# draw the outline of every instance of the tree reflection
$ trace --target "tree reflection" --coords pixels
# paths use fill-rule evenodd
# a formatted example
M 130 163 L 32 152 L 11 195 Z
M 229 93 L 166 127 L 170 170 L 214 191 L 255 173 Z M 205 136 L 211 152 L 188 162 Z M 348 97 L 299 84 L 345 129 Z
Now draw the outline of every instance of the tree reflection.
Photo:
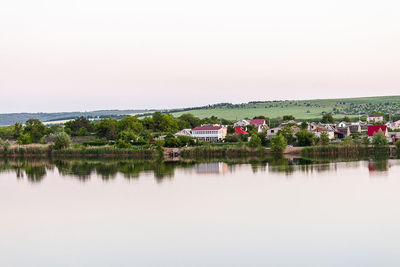
M 15 172 L 16 177 L 19 179 L 27 178 L 27 180 L 33 183 L 38 183 L 42 181 L 46 175 L 47 171 L 55 169 L 63 176 L 75 178 L 83 182 L 88 181 L 95 174 L 99 175 L 102 180 L 107 181 L 114 179 L 120 174 L 126 179 L 137 179 L 143 173 L 152 173 L 157 182 L 161 182 L 165 179 L 169 179 L 173 178 L 177 169 L 182 169 L 195 170 L 197 174 L 216 175 L 222 175 L 229 172 L 235 172 L 236 166 L 245 165 L 249 165 L 253 173 L 270 171 L 268 172 L 273 172 L 282 173 L 289 176 L 297 172 L 322 172 L 336 170 L 337 166 L 336 162 L 341 162 L 346 161 L 353 166 L 358 163 L 360 159 L 338 159 L 318 158 L 316 159 L 304 158 L 269 157 L 271 158 L 251 158 L 217 159 L 189 160 L 177 162 L 167 162 L 158 159 L 152 160 L 124 159 L 43 159 L 39 160 L 29 159 L 6 159 L 0 160 L 0 172 Z M 380 158 L 378 159 L 363 159 L 369 160 L 367 165 L 370 171 L 381 172 L 386 171 L 391 167 L 387 158 Z

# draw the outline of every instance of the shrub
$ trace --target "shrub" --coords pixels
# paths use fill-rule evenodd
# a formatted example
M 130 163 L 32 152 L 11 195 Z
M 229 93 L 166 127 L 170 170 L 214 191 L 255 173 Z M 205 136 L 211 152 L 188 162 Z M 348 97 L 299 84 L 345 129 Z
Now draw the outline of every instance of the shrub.
M 321 134 L 320 141 L 322 145 L 328 145 L 330 141 L 328 134 L 326 132 L 322 132 Z
M 63 132 L 57 135 L 57 139 L 54 146 L 57 150 L 61 149 L 66 148 L 70 145 L 71 141 L 70 137 L 67 133 Z
M 116 143 L 116 147 L 121 148 L 130 148 L 131 146 L 132 145 L 123 139 L 119 139 Z
M 28 144 L 32 143 L 32 139 L 29 133 L 22 133 L 18 138 L 18 144 Z
M 381 130 L 378 130 L 380 131 L 373 136 L 373 140 L 372 142 L 375 147 L 380 147 L 385 146 L 389 143 L 388 142 L 386 137 Z
M 398 153 L 397 151 L 398 155 L 400 151 L 400 140 L 399 140 L 395 142 L 395 146 L 396 146 Z
M 272 151 L 276 152 L 277 153 L 282 153 L 283 151 L 287 146 L 286 140 L 285 139 L 283 135 L 280 134 L 271 138 L 271 147 Z
M 256 134 L 253 134 L 251 137 L 251 139 L 248 144 L 248 146 L 253 148 L 260 147 L 261 145 L 261 141 L 260 137 Z

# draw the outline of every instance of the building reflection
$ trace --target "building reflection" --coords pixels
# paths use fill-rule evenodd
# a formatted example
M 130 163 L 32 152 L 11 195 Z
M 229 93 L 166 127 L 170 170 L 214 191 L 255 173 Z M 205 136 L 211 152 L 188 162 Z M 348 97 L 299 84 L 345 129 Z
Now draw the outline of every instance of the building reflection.
M 198 174 L 226 174 L 228 171 L 228 164 L 223 162 L 213 162 L 209 163 L 205 163 L 197 164 L 195 167 L 197 175 Z

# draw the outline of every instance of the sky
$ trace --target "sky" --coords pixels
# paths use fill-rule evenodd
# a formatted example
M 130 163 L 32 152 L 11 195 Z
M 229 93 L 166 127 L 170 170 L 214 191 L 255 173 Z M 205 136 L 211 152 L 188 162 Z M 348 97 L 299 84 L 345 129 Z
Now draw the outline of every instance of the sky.
M 112 0 L 71 0 L 67 1 L 51 0 L 15 0 L 0 2 L 0 113 L 20 112 L 85 111 L 103 109 L 173 108 L 195 106 L 224 102 L 240 103 L 257 100 L 304 99 L 387 95 L 400 95 L 400 28 L 400 1 L 337 0 L 333 1 L 307 0 L 256 1 L 212 0 L 195 1 L 183 0 Z

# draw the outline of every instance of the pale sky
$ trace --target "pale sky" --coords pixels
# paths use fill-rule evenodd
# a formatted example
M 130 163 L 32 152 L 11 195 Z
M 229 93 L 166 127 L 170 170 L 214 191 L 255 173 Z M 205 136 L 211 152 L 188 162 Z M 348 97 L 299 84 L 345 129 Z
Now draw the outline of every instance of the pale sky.
M 0 112 L 25 112 L 80 111 L 102 109 L 169 108 L 195 106 L 223 102 L 241 103 L 256 100 L 297 99 L 384 95 L 400 95 L 400 1 L 337 0 L 333 1 L 309 0 L 254 1 L 210 0 L 195 1 L 183 0 L 124 0 L 64 0 L 5 0 L 0 3 Z

